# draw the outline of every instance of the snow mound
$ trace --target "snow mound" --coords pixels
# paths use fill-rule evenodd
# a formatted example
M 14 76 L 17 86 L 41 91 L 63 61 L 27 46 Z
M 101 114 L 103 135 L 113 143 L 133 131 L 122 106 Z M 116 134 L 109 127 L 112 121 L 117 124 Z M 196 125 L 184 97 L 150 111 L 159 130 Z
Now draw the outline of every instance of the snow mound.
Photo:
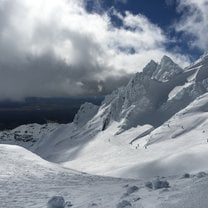
M 47 204 L 47 208 L 64 208 L 65 206 L 65 201 L 63 197 L 61 196 L 55 196 L 53 197 L 49 200 Z
M 125 200 L 124 200 L 123 201 L 119 203 L 116 207 L 117 208 L 128 208 L 132 207 L 131 203 L 129 201 Z

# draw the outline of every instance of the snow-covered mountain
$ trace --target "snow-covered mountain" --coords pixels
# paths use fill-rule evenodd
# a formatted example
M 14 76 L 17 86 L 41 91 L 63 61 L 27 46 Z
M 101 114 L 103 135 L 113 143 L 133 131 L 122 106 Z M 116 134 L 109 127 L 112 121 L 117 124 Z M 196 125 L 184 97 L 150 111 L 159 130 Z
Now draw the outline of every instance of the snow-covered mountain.
M 188 164 L 193 157 L 199 162 L 202 152 L 206 155 L 207 146 L 206 145 L 206 125 L 206 111 L 201 111 L 207 107 L 196 110 L 196 106 L 205 106 L 208 98 L 208 56 L 206 55 L 189 67 L 182 69 L 169 58 L 165 55 L 159 64 L 153 61 L 149 62 L 142 72 L 135 74 L 130 81 L 127 86 L 118 89 L 106 97 L 101 106 L 97 106 L 87 103 L 82 106 L 76 116 L 73 123 L 61 126 L 35 143 L 32 149 L 33 151 L 49 161 L 60 163 L 64 166 L 95 174 L 124 177 L 150 177 L 162 174 L 176 174 L 177 170 L 182 173 L 207 168 L 206 164 L 197 162 L 194 167 Z M 181 168 L 181 163 L 176 162 L 180 159 L 184 161 L 188 154 L 190 158 Z M 200 148 L 199 152 L 192 149 L 194 148 Z M 198 140 L 191 135 L 198 135 Z M 184 113 L 189 109 L 189 114 Z M 188 134 L 191 139 L 186 139 Z M 173 159 L 167 162 L 169 157 Z M 202 137 L 200 132 L 204 132 Z M 184 156 L 182 153 L 184 149 Z
M 106 97 L 100 106 L 87 103 L 82 106 L 75 117 L 73 123 L 65 125 L 52 126 L 47 127 L 47 132 L 37 137 L 32 146 L 25 145 L 23 140 L 23 145 L 47 160 L 59 163 L 70 168 L 95 174 L 124 177 L 152 177 L 161 173 L 168 174 L 175 174 L 178 170 L 182 173 L 206 168 L 206 164 L 197 162 L 194 167 L 185 162 L 182 168 L 180 163 L 176 162 L 180 159 L 186 158 L 188 153 L 190 156 L 190 161 L 194 157 L 196 161 L 200 160 L 203 151 L 206 156 L 206 134 L 206 106 L 208 95 L 208 55 L 205 55 L 196 62 L 190 66 L 184 69 L 181 68 L 168 57 L 164 56 L 159 64 L 152 60 L 146 66 L 142 72 L 135 74 L 126 86 L 118 89 Z M 200 148 L 201 151 L 197 152 L 192 148 Z M 167 163 L 169 157 L 173 158 Z M 193 138 L 194 135 L 200 139 Z M 201 106 L 197 111 L 197 106 Z M 17 143 L 21 145 L 22 141 Z M 188 134 L 189 139 L 186 139 Z M 182 153 L 184 149 L 184 156 Z
M 56 123 L 50 123 L 42 125 L 34 123 L 35 124 L 22 125 L 12 130 L 5 130 L 0 132 L 0 143 L 3 144 L 13 144 L 22 146 L 29 149 L 32 149 L 33 145 L 46 136 L 50 135 L 52 132 L 60 126 L 60 124 Z
M 119 208 L 128 207 L 161 208 L 174 208 L 178 207 L 191 208 L 205 208 L 208 201 L 205 195 L 208 185 L 208 167 L 206 159 L 208 158 L 208 55 L 206 54 L 189 67 L 182 69 L 168 57 L 164 56 L 159 64 L 151 60 L 142 72 L 135 74 L 126 86 L 116 90 L 110 95 L 106 96 L 100 107 L 86 102 L 79 110 L 72 123 L 63 125 L 55 124 L 40 125 L 36 124 L 24 125 L 10 131 L 4 131 L 0 133 L 0 149 L 0 186 L 8 187 L 6 192 L 12 193 L 12 197 L 5 200 L 5 188 L 0 190 L 0 201 L 6 202 L 1 206 L 8 207 L 8 203 L 15 207 L 45 207 L 46 199 L 59 193 L 72 202 L 73 207 L 115 207 Z M 124 179 L 119 179 L 89 175 L 88 174 L 119 177 Z M 32 151 L 32 153 L 22 148 L 4 144 L 14 144 L 22 146 Z M 21 198 L 13 192 L 23 186 L 25 187 L 19 194 Z M 31 196 L 32 200 L 27 199 Z

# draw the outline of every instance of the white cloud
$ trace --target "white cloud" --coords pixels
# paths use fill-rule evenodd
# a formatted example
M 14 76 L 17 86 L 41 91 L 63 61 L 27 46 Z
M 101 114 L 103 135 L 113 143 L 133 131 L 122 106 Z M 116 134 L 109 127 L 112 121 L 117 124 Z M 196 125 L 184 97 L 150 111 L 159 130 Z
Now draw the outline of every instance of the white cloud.
M 114 0 L 115 2 L 119 2 L 125 4 L 126 4 L 128 0 Z
M 190 46 L 195 47 L 197 47 L 203 50 L 207 50 L 208 48 L 208 40 L 207 36 L 208 32 L 208 0 L 178 0 L 178 11 L 182 13 L 182 17 L 176 25 L 176 30 L 179 31 L 185 32 L 185 34 L 190 35 L 194 37 L 194 39 L 192 38 L 190 42 Z
M 101 15 L 94 13 L 89 13 L 84 9 L 83 0 L 37 0 L 33 1 L 23 0 L 0 0 L 0 98 L 16 98 L 28 96 L 55 96 L 85 94 L 89 93 L 108 92 L 126 80 L 129 74 L 140 71 L 151 58 L 157 61 L 165 54 L 169 55 L 175 59 L 179 64 L 186 64 L 188 59 L 180 54 L 168 52 L 165 48 L 168 39 L 160 28 L 149 21 L 145 16 L 139 15 L 134 15 L 128 12 L 124 15 L 113 11 L 124 24 L 120 28 L 114 27 L 107 12 Z

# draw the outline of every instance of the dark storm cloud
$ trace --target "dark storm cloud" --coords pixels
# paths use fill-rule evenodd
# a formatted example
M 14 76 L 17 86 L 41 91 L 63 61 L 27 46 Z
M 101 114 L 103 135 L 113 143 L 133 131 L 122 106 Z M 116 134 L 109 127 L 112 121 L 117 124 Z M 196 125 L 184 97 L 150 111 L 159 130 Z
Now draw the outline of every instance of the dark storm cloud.
M 122 75 L 121 78 L 113 77 L 107 80 L 107 88 L 106 85 L 106 81 L 103 81 L 102 83 L 94 78 L 94 69 L 91 70 L 84 68 L 71 67 L 61 61 L 57 60 L 53 54 L 48 53 L 39 57 L 27 57 L 27 62 L 21 65 L 10 67 L 5 66 L 1 69 L 0 84 L 0 94 L 2 99 L 7 99 L 11 98 L 16 99 L 20 99 L 27 96 L 57 96 L 80 95 L 84 94 L 87 95 L 102 94 L 110 91 L 119 85 L 126 83 L 126 80 Z M 101 91 L 100 86 L 104 87 L 106 89 Z
M 119 87 L 126 85 L 130 79 L 132 75 L 133 74 L 128 74 L 124 73 L 120 75 L 122 76 L 110 76 L 108 77 L 104 80 L 98 80 L 100 81 L 94 80 L 83 80 L 83 87 L 87 92 L 91 92 L 92 95 L 95 91 L 98 92 L 99 92 L 99 94 L 105 95 L 111 93 L 112 91 L 112 89 L 116 89 Z
M 35 54 L 30 51 L 24 51 L 24 39 L 20 38 L 21 34 L 11 28 L 11 16 L 15 14 L 15 7 L 12 1 L 1 2 L 0 17 L 0 83 L 0 99 L 20 99 L 29 96 L 61 96 L 104 93 L 100 87 L 98 75 L 99 75 L 110 70 L 103 65 L 97 62 L 97 56 L 101 55 L 102 51 L 98 44 L 89 35 L 85 35 L 80 32 L 71 31 L 67 28 L 59 28 L 59 24 L 53 20 L 45 22 L 40 22 L 34 26 L 30 44 L 34 43 L 40 47 L 44 46 L 45 48 L 41 54 Z M 63 58 L 58 57 L 54 52 L 53 43 L 58 42 L 65 41 L 69 39 L 73 50 L 73 63 L 69 63 Z M 18 10 L 19 5 L 16 6 Z M 123 78 L 121 75 L 121 81 Z M 108 92 L 112 90 L 111 88 Z
M 88 13 L 84 8 L 82 0 L 38 0 L 34 1 L 22 0 L 0 0 L 0 99 L 20 99 L 30 96 L 59 96 L 99 94 L 105 94 L 126 83 L 132 73 L 143 68 L 149 59 L 156 58 L 157 61 L 165 52 L 165 45 L 166 38 L 160 28 L 148 21 L 148 19 L 141 15 L 133 15 L 129 12 L 124 15 L 117 13 L 119 17 L 124 24 L 123 28 L 114 28 L 107 13 L 102 14 Z M 128 50 L 120 50 L 120 48 L 133 48 L 135 52 L 134 54 L 129 53 Z M 143 30 L 129 30 L 133 27 L 138 27 Z

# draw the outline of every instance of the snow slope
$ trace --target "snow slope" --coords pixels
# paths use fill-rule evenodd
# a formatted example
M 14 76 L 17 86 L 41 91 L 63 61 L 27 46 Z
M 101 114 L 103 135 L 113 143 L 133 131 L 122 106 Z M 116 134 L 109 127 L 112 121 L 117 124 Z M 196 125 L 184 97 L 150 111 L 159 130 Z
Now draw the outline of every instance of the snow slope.
M 70 201 L 73 208 L 90 208 L 94 207 L 103 208 L 120 208 L 129 207 L 136 208 L 140 207 L 149 208 L 173 208 L 177 207 L 188 208 L 202 208 L 206 207 L 208 200 L 205 194 L 208 190 L 208 174 L 200 172 L 195 175 L 186 175 L 186 177 L 178 176 L 164 178 L 160 178 L 161 182 L 167 180 L 169 184 L 169 188 L 159 188 L 158 184 L 154 189 L 149 188 L 145 185 L 148 181 L 126 179 L 122 179 L 102 177 L 84 174 L 71 170 L 62 168 L 56 164 L 53 164 L 46 161 L 21 147 L 8 145 L 0 145 L 0 199 L 1 207 L 8 208 L 14 207 L 17 208 L 45 208 L 48 200 L 55 195 L 63 196 L 65 200 Z M 150 180 L 155 183 L 156 179 Z
M 12 207 L 19 208 L 24 208 L 28 207 L 33 208 L 45 208 L 48 200 L 55 195 L 61 195 L 65 197 L 65 199 L 71 201 L 74 207 L 93 207 L 90 205 L 97 203 L 96 207 L 115 207 L 119 200 L 125 190 L 122 187 L 128 183 L 134 184 L 135 180 L 125 180 L 109 178 L 105 178 L 83 174 L 67 169 L 62 168 L 59 166 L 48 162 L 20 147 L 8 145 L 0 145 L 0 197 L 1 207 L 8 208 Z
M 77 118 L 82 118 L 84 108 L 84 115 L 91 115 L 86 121 L 86 116 L 81 126 L 75 122 L 67 125 L 63 125 L 56 129 L 53 133 L 36 143 L 33 150 L 42 157 L 46 159 L 80 171 L 84 171 L 93 174 L 131 178 L 151 177 L 159 175 L 169 175 L 182 174 L 185 172 L 194 172 L 208 169 L 205 158 L 208 156 L 208 148 L 207 141 L 208 137 L 207 128 L 207 108 L 208 98 L 207 89 L 208 66 L 206 55 L 201 61 L 182 71 L 169 58 L 164 57 L 159 65 L 152 61 L 146 66 L 143 73 L 138 73 L 132 78 L 127 86 L 117 90 L 110 95 L 106 97 L 99 109 L 88 104 L 81 108 L 76 117 Z M 160 66 L 169 66 L 168 69 L 172 71 L 169 77 L 166 70 L 158 70 L 161 78 L 163 72 L 166 78 L 162 81 L 157 80 L 152 74 L 156 73 Z M 174 97 L 172 91 L 178 87 L 174 93 Z
M 46 141 L 47 147 L 43 144 L 38 146 L 35 152 L 47 159 L 61 164 L 67 167 L 71 167 L 74 169 L 95 174 L 124 177 L 131 177 L 135 178 L 142 177 L 151 177 L 159 175 L 167 175 L 182 174 L 186 172 L 193 172 L 208 169 L 206 158 L 208 157 L 208 145 L 207 141 L 208 137 L 208 111 L 208 94 L 204 94 L 186 108 L 178 113 L 158 128 L 152 131 L 152 127 L 148 125 L 141 126 L 136 128 L 132 128 L 118 135 L 114 135 L 118 130 L 119 123 L 114 122 L 106 131 L 100 131 L 91 126 L 91 129 L 86 127 L 81 132 L 77 130 L 75 125 L 71 124 L 67 126 L 63 126 L 56 131 Z

